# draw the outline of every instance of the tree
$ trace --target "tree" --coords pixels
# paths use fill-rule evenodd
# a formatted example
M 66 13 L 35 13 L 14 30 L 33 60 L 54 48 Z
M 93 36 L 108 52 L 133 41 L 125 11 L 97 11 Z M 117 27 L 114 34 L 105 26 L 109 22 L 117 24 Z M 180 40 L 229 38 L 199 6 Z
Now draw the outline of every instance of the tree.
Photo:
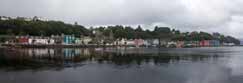
M 135 37 L 135 31 L 132 27 L 128 26 L 126 27 L 124 28 L 126 29 L 124 29 L 126 33 L 125 37 L 128 39 L 134 39 Z
M 89 35 L 90 31 L 83 26 L 79 25 L 64 24 L 66 23 L 59 21 L 26 21 L 22 19 L 12 19 L 10 20 L 1 20 L 0 23 L 0 34 L 4 34 L 23 35 L 33 35 L 38 36 L 42 35 L 46 36 L 55 35 L 61 35 L 62 33 L 72 35 L 70 34 L 74 34 L 76 36 L 80 36 L 80 34 L 87 35 Z M 11 30 L 11 34 L 10 32 Z

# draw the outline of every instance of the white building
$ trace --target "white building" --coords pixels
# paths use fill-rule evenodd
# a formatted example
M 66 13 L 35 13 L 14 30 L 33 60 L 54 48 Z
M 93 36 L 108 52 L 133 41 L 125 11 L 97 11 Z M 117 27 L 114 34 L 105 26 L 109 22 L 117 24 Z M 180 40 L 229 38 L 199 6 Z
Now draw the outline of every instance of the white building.
M 42 17 L 38 17 L 37 16 L 33 17 L 33 20 L 36 21 L 40 20 L 41 21 L 48 21 L 48 19 Z
M 172 46 L 176 47 L 177 43 L 178 42 L 171 41 L 169 42 L 168 42 L 166 47 L 171 47 Z
M 134 40 L 131 39 L 126 41 L 127 43 L 127 45 L 135 45 L 135 44 Z
M 80 38 L 76 38 L 75 40 L 75 44 L 83 44 Z
M 126 45 L 128 43 L 126 42 L 127 40 L 123 38 L 124 39 L 118 40 L 117 39 L 117 44 L 120 45 Z
M 87 37 L 83 37 L 82 39 L 81 37 L 81 42 L 86 45 L 88 45 L 90 41 L 91 43 L 92 39 L 93 38 Z
M 159 40 L 157 39 L 146 39 L 148 40 L 144 40 L 144 45 L 149 46 L 154 46 L 159 45 Z
M 10 17 L 2 16 L 0 16 L 0 20 L 10 20 Z
M 31 44 L 55 44 L 55 40 L 50 38 L 46 38 L 36 37 L 31 37 L 28 39 L 28 43 Z
M 232 43 L 225 43 L 224 41 L 223 45 L 226 46 L 234 46 L 236 44 Z

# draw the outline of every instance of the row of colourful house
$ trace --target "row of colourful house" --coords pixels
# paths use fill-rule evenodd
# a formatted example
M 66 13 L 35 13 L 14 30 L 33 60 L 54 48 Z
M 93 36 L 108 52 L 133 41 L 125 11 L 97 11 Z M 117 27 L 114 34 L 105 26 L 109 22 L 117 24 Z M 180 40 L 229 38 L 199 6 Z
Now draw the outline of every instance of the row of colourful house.
M 53 36 L 49 37 L 37 36 L 17 36 L 13 39 L 9 40 L 4 43 L 8 44 L 12 43 L 19 44 L 63 44 L 63 45 L 67 44 L 65 45 L 70 44 L 88 44 L 92 39 L 88 37 L 77 38 L 72 35 L 64 35 L 62 36 Z
M 171 47 L 175 47 L 179 48 L 184 47 L 204 47 L 221 46 L 222 44 L 221 45 L 220 41 L 216 40 L 211 40 L 195 41 L 168 41 L 156 39 L 144 39 L 146 40 L 141 39 L 129 40 L 123 39 L 119 41 L 116 42 L 118 42 L 117 45 L 129 45 L 144 46 L 148 47 L 151 46 L 155 47 L 156 46 Z M 224 43 L 223 45 L 232 45 L 234 44 Z
M 17 36 L 13 39 L 11 39 L 5 42 L 5 44 L 17 44 L 40 45 L 50 45 L 54 44 L 69 45 L 87 45 L 91 44 L 108 45 L 117 45 L 121 46 L 125 45 L 134 46 L 140 46 L 145 44 L 144 41 L 145 40 L 139 39 L 134 39 L 128 40 L 122 39 L 120 40 L 118 39 L 111 43 L 107 43 L 107 41 L 105 44 L 105 40 L 102 40 L 97 43 L 96 42 L 92 42 L 93 40 L 95 41 L 95 39 L 93 39 L 89 37 L 84 37 L 78 38 L 72 35 L 64 35 L 60 36 L 53 36 L 49 37 L 37 36 Z M 155 45 L 157 45 L 156 43 Z
M 160 46 L 165 47 L 175 47 L 179 48 L 184 47 L 202 47 L 219 46 L 224 45 L 228 46 L 232 46 L 235 44 L 233 43 L 220 43 L 220 41 L 216 40 L 212 40 L 194 41 L 170 41 L 155 39 L 128 39 L 122 38 L 124 39 L 118 39 L 114 41 L 111 43 L 103 42 L 106 40 L 99 41 L 99 45 L 108 45 L 127 46 L 131 46 L 142 47 L 140 46 L 147 47 L 156 47 Z M 92 43 L 92 41 L 93 39 L 89 37 L 85 37 L 77 38 L 75 36 L 71 35 L 63 35 L 61 36 L 53 36 L 49 37 L 35 36 L 16 36 L 15 39 L 14 39 L 7 41 L 6 40 L 6 44 L 14 43 L 15 44 L 28 44 L 33 45 L 31 44 L 46 45 L 56 44 L 67 45 L 81 45 L 98 44 L 96 43 Z

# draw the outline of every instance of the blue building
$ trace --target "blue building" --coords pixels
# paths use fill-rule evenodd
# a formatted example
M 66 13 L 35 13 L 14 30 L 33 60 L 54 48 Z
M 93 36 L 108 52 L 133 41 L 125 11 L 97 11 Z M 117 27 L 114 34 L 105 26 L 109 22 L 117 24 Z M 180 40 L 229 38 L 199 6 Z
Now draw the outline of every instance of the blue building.
M 74 44 L 75 43 L 75 39 L 74 35 L 64 35 L 64 41 L 63 39 L 64 43 L 65 44 Z
M 220 46 L 220 41 L 218 40 L 210 40 L 209 43 L 210 46 Z

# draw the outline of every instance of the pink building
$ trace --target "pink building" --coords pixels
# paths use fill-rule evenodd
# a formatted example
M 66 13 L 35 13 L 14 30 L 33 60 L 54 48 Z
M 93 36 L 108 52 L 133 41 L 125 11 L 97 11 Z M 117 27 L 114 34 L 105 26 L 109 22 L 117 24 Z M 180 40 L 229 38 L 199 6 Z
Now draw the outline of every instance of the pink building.
M 135 39 L 134 42 L 136 47 L 138 47 L 144 44 L 144 40 L 140 39 Z
M 184 46 L 184 42 L 182 41 L 177 41 L 176 47 L 178 48 L 182 48 Z

